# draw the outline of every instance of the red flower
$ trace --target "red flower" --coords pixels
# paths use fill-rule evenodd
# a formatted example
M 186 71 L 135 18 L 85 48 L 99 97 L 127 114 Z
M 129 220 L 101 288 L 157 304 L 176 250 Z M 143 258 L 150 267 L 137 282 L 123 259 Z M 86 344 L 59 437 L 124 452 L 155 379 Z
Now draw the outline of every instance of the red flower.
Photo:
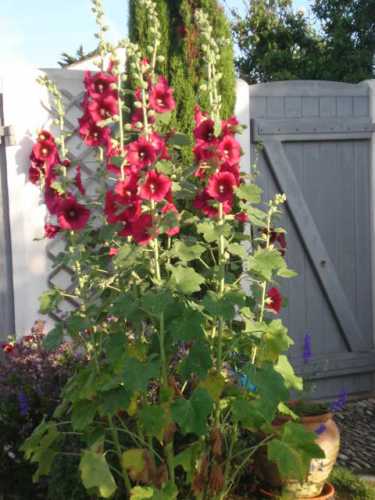
M 92 101 L 87 105 L 87 109 L 92 119 L 95 123 L 105 120 L 118 114 L 118 100 L 112 95 L 105 95 L 96 100 Z
M 208 183 L 207 190 L 208 195 L 221 203 L 226 202 L 232 203 L 233 197 L 233 191 L 236 184 L 236 180 L 234 176 L 229 172 L 218 172 L 211 176 Z
M 52 215 L 56 215 L 58 211 L 59 207 L 60 204 L 63 199 L 62 195 L 57 194 L 59 193 L 49 185 L 47 185 L 45 189 L 44 197 L 45 195 L 45 201 L 47 208 Z
M 219 146 L 219 150 L 221 154 L 223 160 L 231 164 L 235 164 L 239 162 L 241 154 L 241 149 L 239 143 L 230 135 L 226 135 L 220 142 Z
M 41 130 L 38 134 L 38 139 L 37 137 L 38 142 L 45 141 L 50 141 L 54 143 L 55 143 L 55 139 L 53 135 L 49 131 L 43 130 Z
M 208 161 L 217 163 L 218 159 L 218 155 L 217 144 L 212 142 L 198 141 L 193 150 L 197 163 L 204 162 L 208 162 Z
M 173 203 L 168 203 L 163 207 L 162 212 L 163 214 L 167 214 L 171 212 L 178 214 L 178 211 L 176 207 Z M 180 229 L 178 225 L 175 226 L 170 228 L 165 231 L 167 235 L 171 237 L 177 235 L 180 231 Z
M 222 121 L 222 132 L 223 136 L 226 135 L 235 134 L 237 130 L 239 123 L 238 119 L 234 116 L 233 116 L 228 119 Z
M 169 87 L 167 80 L 164 77 L 160 76 L 156 85 L 152 86 L 150 91 L 149 98 L 149 103 L 151 108 L 158 113 L 162 113 L 169 112 L 175 109 L 176 105 L 175 101 L 173 97 L 173 89 Z
M 152 145 L 155 149 L 157 153 L 158 159 L 170 159 L 170 156 L 167 149 L 165 141 L 163 140 L 161 136 L 154 132 L 151 134 L 149 139 Z
M 138 182 L 139 176 L 135 173 L 128 171 L 126 174 L 125 179 L 117 182 L 114 189 L 115 193 L 123 197 L 130 196 L 136 193 L 138 186 Z
M 197 140 L 201 140 L 205 142 L 215 142 L 216 138 L 214 132 L 215 124 L 214 120 L 210 119 L 205 119 L 201 121 L 200 121 L 199 125 L 194 129 L 194 136 Z
M 245 223 L 249 221 L 249 219 L 248 215 L 244 212 L 240 212 L 236 214 L 235 215 L 236 220 L 237 220 L 242 223 Z
M 47 223 L 44 227 L 45 233 L 45 237 L 49 239 L 53 239 L 61 229 L 59 226 Z
M 213 205 L 216 201 L 214 198 L 210 197 L 206 190 L 199 192 L 193 202 L 193 206 L 197 209 L 202 211 L 207 217 L 214 218 L 218 217 L 219 213 L 219 209 Z M 232 208 L 232 204 L 228 201 L 224 201 L 223 206 L 223 211 L 225 214 L 230 213 Z
M 6 343 L 4 344 L 2 344 L 2 348 L 3 352 L 8 353 L 12 352 L 14 350 L 15 346 L 14 344 Z
M 111 247 L 109 250 L 109 256 L 114 257 L 112 256 L 116 256 L 119 252 L 119 249 L 114 247 Z
M 81 172 L 80 166 L 78 165 L 76 169 L 76 173 L 74 181 L 76 186 L 81 194 L 84 195 L 85 193 L 85 189 L 82 183 Z
M 95 99 L 99 99 L 104 95 L 110 94 L 117 98 L 117 91 L 113 89 L 113 85 L 117 83 L 116 80 L 117 80 L 115 76 L 101 72 L 92 74 L 88 71 L 85 72 L 84 83 L 87 91 L 90 96 Z
M 151 200 L 159 202 L 162 201 L 170 190 L 172 183 L 170 179 L 166 175 L 159 174 L 154 170 L 148 173 L 144 183 L 141 187 L 140 192 L 140 198 L 147 200 Z
M 44 167 L 43 163 L 34 160 L 34 162 L 32 159 L 29 169 L 29 180 L 34 184 L 38 184 L 40 180 L 41 176 L 44 172 Z
M 273 244 L 277 243 L 276 244 L 278 245 L 280 254 L 284 257 L 287 245 L 285 234 L 286 233 L 278 233 L 272 230 L 271 235 L 270 242 Z
M 107 144 L 110 138 L 110 128 L 106 127 L 103 128 L 96 125 L 89 114 L 85 113 L 79 120 L 79 132 L 85 144 L 89 146 L 94 147 L 103 146 Z
M 139 137 L 139 139 L 131 143 L 127 147 L 127 153 L 128 151 L 127 159 L 129 164 L 137 169 L 142 169 L 150 166 L 156 161 L 157 157 L 157 151 L 152 143 L 148 141 L 145 137 Z
M 119 195 L 115 194 L 111 191 L 107 191 L 105 198 L 105 203 L 104 212 L 107 219 L 108 223 L 113 224 L 121 220 L 121 212 L 123 209 L 121 206 L 121 198 Z
M 282 306 L 282 296 L 280 292 L 277 288 L 273 287 L 268 291 L 267 296 L 269 300 L 267 307 L 271 310 L 277 314 L 280 313 Z
M 239 186 L 240 182 L 240 168 L 238 164 L 233 164 L 226 162 L 224 162 L 220 167 L 220 172 L 229 172 L 235 177 L 236 181 L 236 185 Z
M 155 235 L 151 234 L 153 227 L 153 220 L 150 214 L 143 213 L 136 219 L 132 221 L 131 226 L 131 235 L 136 243 L 143 245 L 147 245 L 153 238 L 154 240 Z
M 49 166 L 54 165 L 59 162 L 58 151 L 55 142 L 51 140 L 43 140 L 34 144 L 32 151 L 31 160 L 41 162 Z
M 203 120 L 207 117 L 207 113 L 202 111 L 199 105 L 196 105 L 194 109 L 194 117 L 196 126 L 198 126 L 201 122 Z
M 77 201 L 74 197 L 70 196 L 70 197 L 63 199 L 59 204 L 57 216 L 58 216 L 58 221 L 61 228 L 67 230 L 76 230 L 78 231 L 84 229 L 89 219 L 90 215 L 90 211 L 86 207 L 79 203 Z

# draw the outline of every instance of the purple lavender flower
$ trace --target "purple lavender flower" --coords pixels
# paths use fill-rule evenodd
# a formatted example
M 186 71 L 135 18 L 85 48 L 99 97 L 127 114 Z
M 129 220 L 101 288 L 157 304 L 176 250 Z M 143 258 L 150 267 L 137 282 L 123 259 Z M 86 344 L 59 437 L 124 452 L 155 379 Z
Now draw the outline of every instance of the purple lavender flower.
M 347 402 L 348 395 L 346 390 L 345 389 L 341 391 L 336 400 L 331 403 L 330 408 L 329 408 L 332 413 L 335 413 L 340 411 L 343 409 Z
M 319 425 L 320 426 L 316 428 L 314 432 L 319 436 L 325 432 L 326 431 L 326 427 L 323 423 Z
M 311 343 L 312 338 L 310 334 L 305 334 L 304 336 L 303 355 L 304 363 L 307 364 L 308 364 L 312 356 L 312 352 Z
M 26 394 L 21 390 L 18 394 L 19 411 L 20 411 L 21 416 L 26 417 L 29 411 L 29 403 Z

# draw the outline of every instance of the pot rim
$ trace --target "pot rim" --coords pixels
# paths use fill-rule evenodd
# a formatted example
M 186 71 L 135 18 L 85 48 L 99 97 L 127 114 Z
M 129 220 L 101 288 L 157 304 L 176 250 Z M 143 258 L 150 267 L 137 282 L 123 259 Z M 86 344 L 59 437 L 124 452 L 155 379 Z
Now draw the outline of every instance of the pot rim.
M 327 499 L 332 498 L 334 497 L 330 496 L 335 494 L 335 489 L 332 483 L 328 482 L 326 482 L 323 489 L 322 493 L 318 496 L 312 497 L 298 497 L 298 500 L 329 500 Z M 272 491 L 268 491 L 268 490 L 264 488 L 260 488 L 259 491 L 267 496 L 271 497 L 269 498 L 274 498 L 273 493 Z

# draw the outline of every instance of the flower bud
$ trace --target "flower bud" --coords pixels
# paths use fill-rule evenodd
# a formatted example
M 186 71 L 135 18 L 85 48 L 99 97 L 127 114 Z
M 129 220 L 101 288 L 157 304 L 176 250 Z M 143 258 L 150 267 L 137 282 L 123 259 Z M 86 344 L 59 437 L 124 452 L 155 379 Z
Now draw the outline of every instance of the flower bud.
M 138 109 L 142 108 L 142 102 L 138 101 L 135 101 L 134 104 L 135 108 L 139 108 Z

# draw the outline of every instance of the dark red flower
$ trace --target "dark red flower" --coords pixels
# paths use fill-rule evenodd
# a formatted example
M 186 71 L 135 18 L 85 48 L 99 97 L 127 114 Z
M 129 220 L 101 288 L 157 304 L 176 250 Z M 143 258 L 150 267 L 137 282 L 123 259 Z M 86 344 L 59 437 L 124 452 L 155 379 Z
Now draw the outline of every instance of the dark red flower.
M 48 167 L 60 162 L 57 149 L 55 142 L 51 140 L 38 141 L 38 142 L 34 144 L 32 151 L 31 159 L 46 164 Z
M 145 181 L 141 187 L 140 192 L 140 198 L 147 200 L 151 200 L 159 202 L 163 200 L 171 188 L 172 182 L 167 176 L 160 174 L 153 170 L 148 173 L 146 177 Z
M 133 220 L 131 224 L 131 235 L 136 243 L 143 245 L 147 245 L 151 240 L 155 238 L 155 234 L 153 234 L 153 219 L 150 214 L 142 213 L 138 218 Z
M 217 144 L 213 142 L 198 141 L 193 150 L 197 163 L 206 162 L 211 162 L 218 163 L 218 153 Z
M 156 161 L 157 157 L 157 151 L 153 144 L 143 136 L 131 143 L 127 147 L 127 158 L 129 165 L 134 167 L 137 169 L 142 169 L 150 166 Z
M 235 134 L 239 125 L 239 123 L 238 119 L 234 116 L 233 116 L 228 119 L 222 121 L 222 132 L 223 136 L 230 134 Z
M 105 146 L 108 142 L 110 138 L 110 128 L 106 127 L 100 127 L 96 125 L 89 114 L 85 113 L 79 120 L 79 132 L 85 144 L 92 147 Z
M 173 203 L 168 203 L 163 207 L 162 212 L 163 214 L 167 214 L 171 212 L 178 214 L 178 211 L 176 207 Z M 176 235 L 180 232 L 180 228 L 177 224 L 176 226 L 170 228 L 165 231 L 167 235 L 171 237 Z
M 121 205 L 121 198 L 119 195 L 115 194 L 111 191 L 107 191 L 105 197 L 105 201 L 104 212 L 107 219 L 108 223 L 113 224 L 121 220 L 121 212 L 123 211 L 123 207 Z
M 42 174 L 44 174 L 44 164 L 40 162 L 34 161 L 32 159 L 29 169 L 29 180 L 34 184 L 38 184 L 40 180 Z
M 206 112 L 202 112 L 202 111 L 199 105 L 196 105 L 194 109 L 194 118 L 196 126 L 198 126 L 201 122 L 203 120 L 208 116 Z
M 124 180 L 119 180 L 116 184 L 114 189 L 115 193 L 123 197 L 130 196 L 134 195 L 138 189 L 138 185 L 139 175 L 131 171 L 127 171 L 126 175 Z
M 59 226 L 47 223 L 44 227 L 45 235 L 46 238 L 51 239 L 55 238 L 58 233 L 61 229 Z
M 198 193 L 196 197 L 193 202 L 193 206 L 197 209 L 202 211 L 207 217 L 214 218 L 218 217 L 219 213 L 219 209 L 215 205 L 218 201 L 208 195 L 207 190 L 203 190 L 202 192 Z M 225 214 L 230 213 L 232 208 L 232 204 L 228 201 L 224 201 L 223 206 L 223 211 Z
M 230 164 L 234 164 L 239 163 L 241 154 L 241 149 L 239 143 L 230 135 L 225 135 L 219 144 L 219 150 L 221 154 L 222 160 Z
M 14 344 L 6 343 L 4 344 L 2 344 L 2 348 L 3 352 L 8 353 L 12 352 L 15 348 L 15 346 Z
M 278 247 L 280 254 L 284 257 L 287 245 L 285 234 L 286 233 L 281 233 L 273 231 L 272 230 L 270 240 L 271 244 L 276 244 Z
M 53 134 L 48 131 L 44 130 L 41 130 L 38 134 L 38 139 L 37 137 L 38 142 L 45 141 L 50 141 L 54 143 L 55 143 L 55 139 L 53 135 Z
M 59 207 L 60 204 L 63 199 L 63 197 L 54 189 L 49 185 L 47 185 L 45 189 L 44 198 L 45 196 L 45 201 L 47 208 L 52 215 L 56 215 L 58 211 Z
M 267 296 L 269 300 L 269 302 L 267 306 L 267 308 L 271 310 L 277 314 L 280 313 L 282 306 L 282 296 L 279 290 L 275 287 L 273 287 L 268 291 Z
M 113 75 L 102 72 L 95 73 L 91 74 L 89 71 L 85 71 L 84 82 L 87 91 L 90 96 L 95 99 L 98 99 L 109 94 L 110 94 L 117 98 L 117 90 L 113 89 L 113 85 L 117 83 L 117 78 Z
M 67 230 L 79 231 L 85 228 L 89 219 L 90 215 L 90 211 L 83 205 L 77 202 L 77 201 L 72 195 L 62 200 L 59 204 L 57 215 L 59 224 L 62 229 Z
M 81 194 L 84 195 L 85 193 L 85 189 L 82 183 L 81 173 L 81 169 L 79 165 L 78 165 L 76 169 L 76 173 L 74 181 L 76 186 Z
M 116 256 L 119 252 L 119 249 L 114 247 L 110 247 L 109 252 L 109 256 L 114 257 L 112 256 Z
M 105 120 L 114 116 L 118 114 L 118 100 L 112 95 L 106 95 L 92 101 L 87 105 L 87 109 L 90 116 L 95 123 Z
M 236 185 L 239 186 L 240 182 L 240 168 L 238 164 L 233 164 L 226 162 L 224 162 L 220 167 L 220 172 L 228 172 L 230 173 L 235 177 L 236 181 Z
M 249 219 L 248 215 L 244 212 L 240 212 L 236 214 L 235 215 L 236 220 L 237 220 L 242 223 L 245 223 L 249 221 Z
M 170 156 L 164 139 L 158 134 L 154 132 L 149 137 L 150 142 L 155 149 L 156 150 L 158 159 L 170 159 Z
M 215 124 L 214 120 L 210 119 L 205 119 L 201 121 L 200 121 L 199 125 L 194 129 L 194 136 L 196 140 L 201 140 L 205 142 L 209 142 L 209 143 L 217 141 L 216 137 L 214 132 Z
M 207 188 L 207 192 L 209 196 L 221 203 L 226 202 L 232 203 L 234 187 L 236 186 L 236 180 L 234 176 L 229 172 L 218 172 L 210 177 Z
M 175 109 L 176 105 L 175 101 L 173 97 L 173 90 L 168 84 L 167 80 L 162 76 L 160 76 L 156 85 L 152 86 L 150 91 L 149 98 L 149 103 L 151 108 L 158 113 L 163 113 L 172 111 Z

